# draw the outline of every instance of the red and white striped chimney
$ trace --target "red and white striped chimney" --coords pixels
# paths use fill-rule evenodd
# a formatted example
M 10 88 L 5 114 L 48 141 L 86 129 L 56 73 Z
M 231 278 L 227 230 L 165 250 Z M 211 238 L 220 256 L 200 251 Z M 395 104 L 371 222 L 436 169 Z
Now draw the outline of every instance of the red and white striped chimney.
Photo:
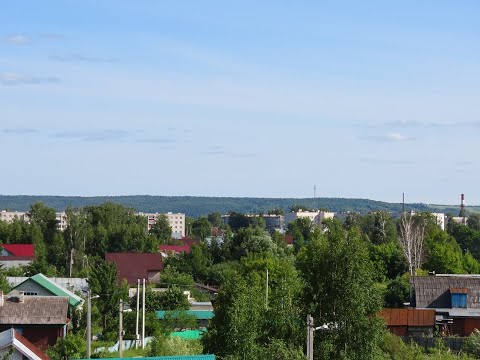
M 465 199 L 464 194 L 461 194 L 461 210 L 465 210 Z

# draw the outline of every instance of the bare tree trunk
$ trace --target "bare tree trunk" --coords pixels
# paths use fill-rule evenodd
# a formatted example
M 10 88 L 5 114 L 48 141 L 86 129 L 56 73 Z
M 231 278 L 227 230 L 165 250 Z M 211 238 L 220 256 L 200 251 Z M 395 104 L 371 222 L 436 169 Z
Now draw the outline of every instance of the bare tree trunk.
M 421 268 L 424 258 L 424 246 L 425 224 L 420 217 L 416 219 L 413 215 L 408 215 L 404 212 L 400 221 L 399 234 L 398 238 L 403 250 L 405 256 L 409 265 L 409 272 L 411 276 L 414 276 L 417 269 Z

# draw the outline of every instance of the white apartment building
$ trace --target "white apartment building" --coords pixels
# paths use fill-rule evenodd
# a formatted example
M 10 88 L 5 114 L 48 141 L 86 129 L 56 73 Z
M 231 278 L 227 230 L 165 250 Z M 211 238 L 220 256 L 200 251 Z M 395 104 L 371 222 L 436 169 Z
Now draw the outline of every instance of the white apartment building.
M 13 222 L 15 218 L 29 223 L 30 219 L 28 212 L 9 211 L 3 210 L 0 213 L 0 220 L 9 223 Z M 65 212 L 57 212 L 56 215 L 57 228 L 62 231 L 66 230 L 67 224 L 67 217 Z
M 439 225 L 444 232 L 445 230 L 445 223 L 446 215 L 443 213 L 431 213 L 435 220 L 437 225 Z
M 301 211 L 286 213 L 285 216 L 285 224 L 286 226 L 297 219 L 302 218 L 307 218 L 311 220 L 313 224 L 320 225 L 322 224 L 323 220 L 328 219 L 333 219 L 335 214 L 335 213 L 331 212 L 319 211 L 321 210 L 313 211 L 307 211 L 299 210 Z
M 157 213 L 144 213 L 140 212 L 138 215 L 147 217 L 147 228 L 149 232 L 152 229 L 156 222 L 159 216 L 164 215 L 166 216 L 172 230 L 172 238 L 179 239 L 185 237 L 186 231 L 185 218 L 185 214 L 179 213 L 175 213 L 169 212 L 165 214 Z
M 10 211 L 2 210 L 0 213 L 0 220 L 9 223 L 13 222 L 15 218 L 27 222 L 29 221 L 29 217 L 27 213 L 26 212 Z

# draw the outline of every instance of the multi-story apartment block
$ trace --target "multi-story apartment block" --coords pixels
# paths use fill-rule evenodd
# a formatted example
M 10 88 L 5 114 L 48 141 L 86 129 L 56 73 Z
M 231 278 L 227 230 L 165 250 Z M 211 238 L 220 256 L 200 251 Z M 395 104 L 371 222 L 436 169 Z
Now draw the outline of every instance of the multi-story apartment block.
M 2 210 L 0 213 L 0 220 L 9 223 L 13 222 L 15 218 L 19 220 L 21 220 L 27 222 L 29 221 L 29 217 L 27 213 L 26 212 L 10 211 Z
M 179 213 L 174 213 L 170 212 L 165 214 L 157 213 L 144 213 L 141 212 L 137 214 L 139 215 L 147 217 L 147 228 L 149 232 L 152 229 L 156 222 L 159 216 L 164 215 L 166 216 L 172 230 L 172 238 L 179 239 L 185 237 L 186 231 L 185 218 L 185 214 Z
M 431 213 L 435 220 L 437 225 L 439 225 L 442 230 L 445 231 L 445 221 L 446 215 L 443 213 Z
M 328 219 L 333 219 L 336 213 L 331 212 L 319 211 L 321 210 L 313 211 L 306 211 L 300 210 L 296 212 L 285 213 L 285 226 L 297 219 L 302 218 L 307 218 L 311 220 L 313 224 L 320 225 L 322 224 L 323 220 Z
M 269 214 L 242 214 L 248 218 L 253 218 L 260 217 L 265 220 L 265 226 L 266 230 L 273 231 L 283 231 L 285 228 L 285 218 L 283 215 Z M 230 221 L 230 214 L 220 215 L 225 225 L 228 225 Z
M 28 212 L 10 211 L 2 210 L 0 213 L 0 220 L 9 223 L 13 222 L 15 218 L 29 223 L 30 219 Z M 65 212 L 56 212 L 56 218 L 57 226 L 59 230 L 64 231 L 67 226 L 67 217 Z

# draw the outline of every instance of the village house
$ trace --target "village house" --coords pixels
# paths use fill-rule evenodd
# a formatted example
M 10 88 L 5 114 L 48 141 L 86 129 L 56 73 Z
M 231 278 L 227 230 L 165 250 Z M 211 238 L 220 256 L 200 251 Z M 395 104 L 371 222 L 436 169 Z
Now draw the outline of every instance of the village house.
M 413 290 L 413 297 L 411 303 L 417 309 L 434 309 L 436 313 L 436 323 L 444 334 L 450 335 L 467 336 L 471 334 L 475 329 L 480 329 L 480 275 L 458 275 L 440 274 L 442 275 L 418 276 L 412 277 L 411 281 Z
M 56 343 L 57 339 L 66 336 L 67 328 L 69 321 L 67 317 L 68 305 L 68 297 L 48 296 L 26 296 L 22 294 L 6 296 L 0 293 L 0 331 L 4 331 L 13 328 L 29 341 L 39 348 L 45 350 L 48 346 L 52 346 Z
M 84 302 L 82 298 L 65 288 L 59 285 L 52 280 L 40 273 L 28 278 L 13 288 L 9 295 L 17 295 L 22 294 L 25 296 L 55 296 L 68 298 L 68 315 L 71 319 L 74 312 L 81 309 Z
M 34 244 L 2 244 L 1 247 L 0 259 L 0 263 L 4 269 L 20 266 L 26 266 L 30 264 L 34 259 Z
M 127 252 L 125 253 L 107 253 L 104 258 L 115 265 L 118 273 L 118 282 L 120 285 L 125 278 L 129 285 L 137 285 L 137 279 L 145 279 L 149 283 L 160 283 L 160 275 L 163 268 L 162 255 L 159 253 L 141 253 Z

